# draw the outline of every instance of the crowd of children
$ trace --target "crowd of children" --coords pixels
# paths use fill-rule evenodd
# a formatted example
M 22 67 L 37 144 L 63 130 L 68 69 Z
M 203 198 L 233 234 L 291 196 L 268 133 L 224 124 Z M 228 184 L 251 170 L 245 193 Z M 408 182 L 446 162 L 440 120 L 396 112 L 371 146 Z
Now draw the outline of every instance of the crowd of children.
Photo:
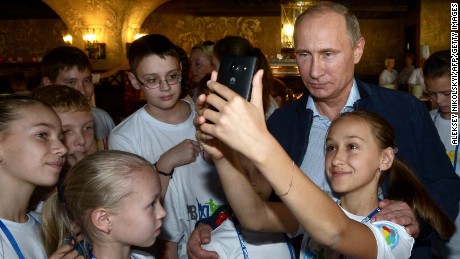
M 94 89 L 91 62 L 83 51 L 75 47 L 66 46 L 53 49 L 42 59 L 42 85 L 32 91 L 0 98 L 0 258 L 96 259 L 101 258 L 279 258 L 341 258 L 345 256 L 365 258 L 410 258 L 419 230 L 413 231 L 413 226 L 424 225 L 433 232 L 433 253 L 440 258 L 448 258 L 459 253 L 458 235 L 451 215 L 440 206 L 410 165 L 397 158 L 399 134 L 385 118 L 371 111 L 344 110 L 327 123 L 323 141 L 326 150 L 318 168 L 324 168 L 331 195 L 320 188 L 305 170 L 310 168 L 293 160 L 267 129 L 266 120 L 277 107 L 288 106 L 291 100 L 284 91 L 278 104 L 270 93 L 277 82 L 263 53 L 246 39 L 239 36 L 228 36 L 215 42 L 203 41 L 194 46 L 188 61 L 183 49 L 176 45 L 163 35 L 151 33 L 136 40 L 129 47 L 128 58 L 130 69 L 128 76 L 131 85 L 143 94 L 147 103 L 116 126 L 107 112 L 93 105 Z M 430 113 L 458 175 L 458 148 L 449 144 L 447 131 L 450 118 L 450 51 L 433 54 L 425 63 L 423 70 L 427 90 L 438 108 Z M 258 57 L 257 72 L 254 76 L 251 100 L 247 102 L 224 86 L 215 82 L 222 55 L 250 55 Z M 372 219 L 384 207 L 381 203 L 382 198 L 403 202 L 418 222 L 401 222 L 401 217 L 389 216 L 392 220 Z M 320 19 L 324 13 L 332 12 L 330 22 L 343 9 L 338 5 L 326 3 L 326 8 L 303 18 L 299 23 Z M 304 67 L 308 60 L 316 58 L 307 47 L 297 54 Z M 315 75 L 319 70 L 307 72 L 312 79 L 304 84 L 322 87 Z M 349 93 L 359 100 L 360 96 L 355 82 Z M 309 105 L 304 105 L 319 115 L 312 98 Z M 291 242 L 296 235 L 303 236 L 301 245 Z M 359 38 L 353 52 L 362 48 Z M 310 94 L 323 94 L 315 88 Z M 392 72 L 390 59 L 386 67 Z M 395 83 L 394 78 L 385 83 Z

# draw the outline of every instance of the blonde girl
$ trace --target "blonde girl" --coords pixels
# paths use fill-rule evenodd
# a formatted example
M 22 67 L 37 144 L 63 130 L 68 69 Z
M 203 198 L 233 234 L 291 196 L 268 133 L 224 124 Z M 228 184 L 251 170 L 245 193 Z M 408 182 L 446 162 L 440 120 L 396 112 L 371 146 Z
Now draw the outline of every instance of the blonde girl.
M 151 164 L 141 157 L 130 153 L 119 151 L 101 151 L 90 155 L 81 160 L 72 168 L 62 183 L 58 184 L 58 191 L 52 194 L 45 204 L 43 209 L 42 238 L 48 255 L 70 238 L 77 242 L 77 235 L 82 234 L 89 243 L 89 247 L 82 248 L 85 258 L 137 259 L 153 257 L 131 252 L 131 245 L 142 247 L 149 247 L 154 243 L 162 225 L 162 219 L 166 214 L 160 202 L 160 185 L 159 178 Z
M 39 101 L 26 96 L 12 96 L 0 99 L 0 240 L 0 258 L 47 258 L 39 237 L 40 221 L 39 213 L 28 212 L 29 201 L 37 186 L 49 187 L 54 186 L 58 180 L 67 150 L 61 141 L 63 137 L 60 119 L 50 107 Z M 72 248 L 68 246 L 61 249 L 61 251 L 67 251 Z M 54 252 L 59 247 L 55 247 Z

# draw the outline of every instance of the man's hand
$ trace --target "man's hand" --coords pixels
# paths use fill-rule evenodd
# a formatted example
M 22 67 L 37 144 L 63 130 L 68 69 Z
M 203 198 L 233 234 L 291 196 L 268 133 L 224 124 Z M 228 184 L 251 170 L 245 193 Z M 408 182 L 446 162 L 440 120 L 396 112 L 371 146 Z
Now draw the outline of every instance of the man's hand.
M 408 205 L 408 204 L 402 201 L 388 200 L 386 199 L 379 202 L 379 208 L 382 210 L 374 216 L 370 221 L 373 222 L 381 220 L 385 220 L 390 221 L 405 227 L 407 233 L 416 238 L 419 234 L 420 230 L 418 221 L 412 210 Z
M 208 251 L 204 250 L 201 246 L 203 244 L 208 244 L 211 240 L 211 234 L 212 230 L 211 226 L 207 225 L 208 224 L 199 223 L 193 231 L 190 236 L 187 245 L 187 254 L 190 259 L 194 259 L 203 258 L 203 259 L 210 258 L 218 258 L 218 254 L 213 251 Z

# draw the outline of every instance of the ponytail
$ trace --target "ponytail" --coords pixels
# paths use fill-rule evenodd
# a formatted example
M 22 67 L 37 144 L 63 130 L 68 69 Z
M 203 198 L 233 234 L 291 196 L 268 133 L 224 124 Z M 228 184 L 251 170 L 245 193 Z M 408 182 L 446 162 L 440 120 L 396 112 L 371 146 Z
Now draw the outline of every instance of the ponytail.
M 52 254 L 60 247 L 64 244 L 64 239 L 70 236 L 73 236 L 75 241 L 75 236 L 79 233 L 73 233 L 70 231 L 72 228 L 68 214 L 66 209 L 64 203 L 60 201 L 58 197 L 57 192 L 53 192 L 49 197 L 44 205 L 41 216 L 42 218 L 41 228 L 41 232 L 42 242 L 46 253 L 49 257 Z
M 406 202 L 413 210 L 417 218 L 431 226 L 438 234 L 441 239 L 446 240 L 450 238 L 454 234 L 456 229 L 455 225 L 452 221 L 439 207 L 429 195 L 422 184 L 407 166 L 397 158 L 395 158 L 392 166 L 389 172 L 390 176 L 390 182 L 388 190 L 388 198 L 394 200 L 400 200 Z

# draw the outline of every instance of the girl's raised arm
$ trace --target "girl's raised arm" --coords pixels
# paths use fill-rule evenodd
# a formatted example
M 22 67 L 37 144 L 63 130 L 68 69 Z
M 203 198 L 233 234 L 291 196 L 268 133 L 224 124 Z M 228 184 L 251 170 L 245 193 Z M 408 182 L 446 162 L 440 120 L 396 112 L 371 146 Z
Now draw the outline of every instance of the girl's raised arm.
M 261 80 L 263 71 L 258 71 L 254 77 L 252 94 L 250 104 L 226 87 L 214 81 L 209 81 L 208 86 L 214 93 L 207 96 L 206 102 L 216 108 L 218 112 L 208 109 L 203 112 L 203 116 L 212 123 L 204 123 L 200 126 L 200 130 L 217 138 L 230 147 L 247 157 L 264 175 L 283 202 L 306 231 L 308 235 L 319 243 L 327 246 L 343 254 L 365 258 L 375 258 L 377 254 L 377 244 L 372 232 L 368 227 L 347 217 L 338 205 L 312 182 L 293 162 L 283 149 L 266 128 L 261 95 L 262 85 Z M 228 165 L 219 169 L 226 194 L 239 202 L 244 202 L 248 194 L 254 202 L 254 194 L 250 192 L 247 180 L 243 181 L 241 174 L 231 174 L 231 166 Z M 291 220 L 276 217 L 281 212 L 273 212 L 273 210 L 284 210 L 280 207 L 269 209 L 257 202 L 252 206 L 247 204 L 241 205 L 241 210 L 236 212 L 238 217 L 248 209 L 251 213 L 263 211 L 261 225 L 273 224 L 272 220 Z M 256 226 L 261 230 L 270 227 Z M 251 215 L 257 219 L 262 215 Z M 290 222 L 283 225 L 291 226 Z M 215 72 L 212 80 L 215 80 Z M 359 246 L 355 244 L 364 244 Z

